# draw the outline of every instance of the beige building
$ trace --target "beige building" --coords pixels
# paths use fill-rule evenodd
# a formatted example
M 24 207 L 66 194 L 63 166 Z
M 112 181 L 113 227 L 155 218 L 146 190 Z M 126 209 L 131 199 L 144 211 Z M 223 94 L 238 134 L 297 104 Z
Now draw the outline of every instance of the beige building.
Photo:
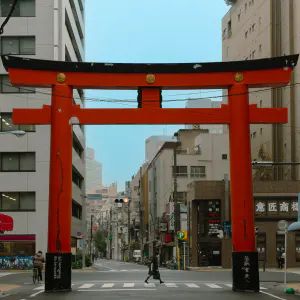
M 209 134 L 207 130 L 196 129 L 190 130 L 183 129 L 176 132 L 178 142 L 167 142 L 163 145 L 149 165 L 147 172 L 148 184 L 148 198 L 148 224 L 146 225 L 148 229 L 147 243 L 149 246 L 149 253 L 152 254 L 154 247 L 166 244 L 163 235 L 160 239 L 160 244 L 156 243 L 157 238 L 156 234 L 158 227 L 159 220 L 164 217 L 165 212 L 171 217 L 174 212 L 174 208 L 169 202 L 173 203 L 174 187 L 174 178 L 173 174 L 174 170 L 174 153 L 175 145 L 177 145 L 176 157 L 177 163 L 176 171 L 177 177 L 177 203 L 180 204 L 180 213 L 174 213 L 176 214 L 182 230 L 187 230 L 186 206 L 185 208 L 187 185 L 194 181 L 219 180 L 223 180 L 225 175 L 229 175 L 229 145 L 228 134 Z M 175 251 L 175 247 L 168 247 L 163 256 L 172 258 L 172 251 Z M 169 231 L 174 229 L 173 221 L 171 221 L 168 230 Z
M 223 39 L 222 53 L 223 61 L 229 61 L 257 59 L 295 54 L 300 53 L 300 1 L 296 0 L 284 0 L 280 1 L 272 0 L 236 0 L 222 21 Z M 267 160 L 277 162 L 300 162 L 300 137 L 298 128 L 300 127 L 300 102 L 296 100 L 300 99 L 300 90 L 297 85 L 295 86 L 278 89 L 271 89 L 250 94 L 249 97 L 250 104 L 257 104 L 258 107 L 287 107 L 289 112 L 288 124 L 274 125 L 251 125 L 252 160 Z M 280 166 L 273 169 L 270 173 L 268 179 L 283 180 L 291 179 L 296 180 L 300 180 L 300 170 L 298 166 Z M 296 66 L 291 80 L 291 84 L 300 83 L 300 68 Z M 228 99 L 224 99 L 225 104 Z

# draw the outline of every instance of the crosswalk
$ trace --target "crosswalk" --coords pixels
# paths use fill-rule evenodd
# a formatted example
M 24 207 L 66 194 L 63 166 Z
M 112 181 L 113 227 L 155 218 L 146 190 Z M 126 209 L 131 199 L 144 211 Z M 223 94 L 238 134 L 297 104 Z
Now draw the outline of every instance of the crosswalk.
M 92 283 L 76 284 L 72 284 L 72 289 L 76 291 L 82 292 L 87 291 L 112 290 L 119 289 L 117 290 L 126 289 L 151 289 L 156 290 L 156 288 L 181 289 L 212 289 L 216 290 L 227 289 L 232 288 L 232 284 L 228 283 L 191 283 L 177 282 L 173 283 L 171 282 L 167 282 L 162 284 L 149 282 L 151 283 L 137 282 L 117 282 L 113 283 L 103 282 L 101 283 Z M 44 291 L 44 285 L 39 286 L 33 289 L 35 291 Z M 261 286 L 261 290 L 267 290 L 268 288 Z

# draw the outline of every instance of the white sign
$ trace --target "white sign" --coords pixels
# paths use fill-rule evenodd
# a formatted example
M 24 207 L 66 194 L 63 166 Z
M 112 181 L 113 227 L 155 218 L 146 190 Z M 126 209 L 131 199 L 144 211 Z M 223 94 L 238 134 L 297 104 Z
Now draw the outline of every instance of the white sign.
M 294 201 L 291 203 L 285 201 L 280 203 L 279 204 L 279 210 L 278 207 L 277 202 L 268 202 L 267 207 L 268 208 L 268 212 L 287 212 L 291 211 L 294 212 L 298 212 L 298 202 Z M 266 211 L 266 204 L 263 202 L 257 202 L 255 206 L 256 206 L 255 211 L 261 213 L 267 212 Z

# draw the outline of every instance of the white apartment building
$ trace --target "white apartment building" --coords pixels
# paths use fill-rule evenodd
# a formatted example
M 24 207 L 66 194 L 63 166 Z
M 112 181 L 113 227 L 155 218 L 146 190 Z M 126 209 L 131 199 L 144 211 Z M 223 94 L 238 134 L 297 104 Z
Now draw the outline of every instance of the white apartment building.
M 220 108 L 222 104 L 222 101 L 212 101 L 211 99 L 207 98 L 203 98 L 199 99 L 188 99 L 186 102 L 186 108 Z M 185 125 L 185 129 L 208 129 L 210 134 L 211 133 L 216 133 L 220 134 L 223 133 L 223 127 L 225 126 L 218 124 L 188 124 L 189 125 Z
M 86 160 L 85 164 L 86 170 L 86 189 L 87 193 L 91 193 L 93 189 L 98 188 L 102 185 L 102 164 L 95 159 L 95 150 L 87 146 L 86 151 Z
M 223 61 L 247 60 L 289 55 L 300 53 L 300 1 L 296 0 L 287 1 L 263 0 L 236 0 L 222 21 L 223 37 Z M 270 90 L 249 95 L 249 103 L 255 104 L 259 107 L 287 107 L 289 112 L 289 119 L 287 124 L 275 125 L 251 125 L 251 133 L 252 160 L 271 160 L 275 162 L 300 162 L 300 137 L 299 133 L 300 121 L 299 115 L 300 109 L 300 91 L 299 86 L 295 86 Z M 273 169 L 270 179 L 281 180 L 300 180 L 300 170 L 298 166 L 280 166 Z M 298 65 L 294 70 L 291 80 L 292 85 L 300 82 L 300 68 Z M 224 99 L 224 103 L 228 100 Z
M 146 162 L 148 162 L 152 161 L 152 160 L 159 150 L 164 143 L 170 141 L 175 141 L 177 140 L 176 137 L 172 136 L 152 136 L 148 138 L 147 138 L 145 142 L 145 158 Z
M 2 121 L 0 127 L 1 133 L 18 129 L 26 131 L 25 136 L 18 138 L 10 134 L 0 134 L 0 149 L 1 161 L 0 184 L 1 212 L 12 217 L 14 221 L 14 230 L 3 235 L 0 256 L 10 256 L 22 250 L 29 256 L 40 250 L 47 252 L 49 185 L 50 137 L 50 126 L 21 126 L 12 124 L 12 108 L 39 108 L 44 104 L 51 104 L 51 97 L 47 95 L 47 90 L 32 90 L 12 87 L 5 69 L 0 65 L 1 82 L 0 99 L 0 116 Z M 1 54 L 19 55 L 25 57 L 53 60 L 84 61 L 84 0 L 19 0 L 15 11 L 5 28 L 0 40 Z M 73 175 L 72 236 L 72 247 L 78 247 L 76 231 L 81 228 L 83 184 L 85 175 L 84 157 L 85 137 L 83 126 L 73 125 Z M 0 22 L 2 23 L 10 10 L 12 0 L 1 0 Z M 83 106 L 83 91 L 74 90 L 74 101 Z

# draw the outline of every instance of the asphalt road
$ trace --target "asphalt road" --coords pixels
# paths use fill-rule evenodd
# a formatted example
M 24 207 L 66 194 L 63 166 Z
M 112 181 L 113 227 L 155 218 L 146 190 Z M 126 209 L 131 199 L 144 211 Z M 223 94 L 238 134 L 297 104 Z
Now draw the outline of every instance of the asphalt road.
M 86 300 L 107 299 L 112 300 L 119 299 L 125 300 L 130 299 L 149 300 L 154 297 L 158 299 L 168 299 L 173 298 L 173 300 L 198 299 L 221 300 L 238 300 L 241 296 L 244 299 L 253 299 L 257 300 L 262 299 L 294 300 L 300 297 L 297 295 L 287 295 L 281 290 L 276 289 L 273 282 L 282 280 L 282 273 L 271 272 L 261 273 L 261 277 L 265 277 L 265 281 L 261 283 L 261 293 L 241 293 L 233 292 L 231 288 L 231 272 L 225 271 L 213 271 L 199 272 L 168 270 L 160 269 L 162 278 L 165 283 L 160 285 L 158 281 L 151 279 L 148 285 L 144 283 L 148 270 L 146 267 L 135 264 L 105 260 L 98 260 L 94 266 L 96 270 L 83 272 L 73 272 L 72 277 L 72 292 L 68 293 L 44 294 L 44 285 L 32 285 L 31 273 L 27 273 L 13 274 L 1 277 L 0 271 L 0 285 L 11 284 L 17 285 L 20 287 L 9 292 L 12 293 L 4 298 L 10 300 L 27 300 L 31 299 L 42 300 L 50 299 L 65 300 Z M 300 276 L 295 274 L 289 274 L 289 280 L 300 282 Z

